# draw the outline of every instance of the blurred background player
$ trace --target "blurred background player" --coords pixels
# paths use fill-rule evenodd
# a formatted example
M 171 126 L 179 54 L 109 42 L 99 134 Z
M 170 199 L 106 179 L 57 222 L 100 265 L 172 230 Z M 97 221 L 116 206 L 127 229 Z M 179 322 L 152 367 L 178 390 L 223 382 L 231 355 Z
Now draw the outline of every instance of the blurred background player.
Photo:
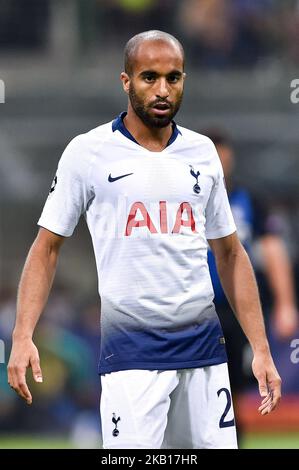
M 292 268 L 288 253 L 284 242 L 281 236 L 281 228 L 277 221 L 257 198 L 252 196 L 246 188 L 238 184 L 234 173 L 235 159 L 234 147 L 230 138 L 225 131 L 215 128 L 211 128 L 203 131 L 214 143 L 222 163 L 230 203 L 240 240 L 254 263 L 256 256 L 256 246 L 258 242 L 262 264 L 262 273 L 259 268 L 258 277 L 264 311 L 266 315 L 266 324 L 272 323 L 275 336 L 281 341 L 287 341 L 295 334 L 298 324 Z M 244 391 L 249 381 L 249 376 L 245 373 L 246 363 L 247 341 L 235 317 L 231 314 L 231 310 L 220 282 L 213 253 L 209 249 L 208 254 L 208 260 L 215 296 L 216 309 L 223 327 L 229 361 L 229 368 L 232 388 L 235 404 L 235 412 L 238 420 L 238 395 Z M 270 288 L 272 300 L 270 309 L 269 304 L 268 288 Z M 240 422 L 238 428 L 239 440 L 241 436 Z M 268 314 L 272 310 L 270 318 Z

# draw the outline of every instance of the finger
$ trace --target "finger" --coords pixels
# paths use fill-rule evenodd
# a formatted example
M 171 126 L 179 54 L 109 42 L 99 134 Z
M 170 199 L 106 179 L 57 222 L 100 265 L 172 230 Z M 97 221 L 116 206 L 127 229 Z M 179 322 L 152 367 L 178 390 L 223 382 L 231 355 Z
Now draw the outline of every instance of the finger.
M 263 397 L 267 397 L 268 393 L 268 389 L 266 381 L 266 376 L 263 376 L 258 378 L 259 390 L 260 396 Z
M 20 397 L 26 401 L 28 400 L 28 398 L 20 388 L 17 382 L 17 378 L 16 375 L 11 374 L 11 377 L 9 382 L 10 386 Z
M 271 404 L 260 413 L 263 415 L 265 415 L 270 413 L 273 409 L 273 403 L 269 403 Z
M 16 375 L 15 388 L 17 392 L 20 396 L 26 400 L 28 404 L 32 404 L 32 397 L 26 382 L 26 375 L 25 377 L 26 372 L 26 368 L 24 368 L 18 367 L 20 368 L 16 368 Z
M 270 403 L 272 403 L 272 396 L 270 396 L 265 402 L 260 405 L 259 410 L 266 408 L 268 406 L 269 406 Z
M 271 397 L 257 409 L 260 411 L 261 411 L 268 407 L 272 402 L 272 398 Z
M 278 405 L 281 398 L 281 386 L 279 382 L 273 389 L 273 391 L 272 396 L 273 394 L 272 403 L 272 407 L 271 411 L 275 411 L 274 410 L 277 406 Z
M 272 407 L 273 403 L 272 400 L 269 400 L 268 402 L 258 408 L 258 411 L 262 413 L 264 411 L 270 407 Z
M 32 397 L 26 383 L 18 383 L 14 388 L 15 390 L 21 398 L 22 398 L 28 403 L 26 404 L 31 404 L 32 402 Z
M 280 400 L 281 396 L 281 389 L 280 382 L 281 381 L 277 380 L 277 383 L 273 390 L 271 392 L 271 402 L 267 407 L 263 409 L 262 413 L 263 415 L 271 412 L 274 411 L 278 404 Z
M 268 402 L 269 398 L 272 398 L 271 392 L 269 392 L 266 397 L 265 397 L 261 403 L 262 404 L 264 404 L 267 400 Z
M 40 361 L 38 357 L 31 359 L 30 362 L 32 370 L 33 377 L 35 381 L 39 383 L 43 382 L 43 378 L 41 369 L 40 365 Z
M 8 382 L 11 388 L 19 395 L 23 398 L 25 399 L 25 396 L 22 395 L 18 389 L 18 383 L 17 374 L 15 368 L 16 367 L 10 367 L 8 368 L 9 372 L 8 377 Z
M 7 367 L 8 384 L 9 384 L 11 388 L 14 388 L 15 383 L 14 374 L 13 368 L 10 366 Z
M 27 382 L 22 382 L 24 383 L 20 383 L 19 386 L 20 395 L 25 399 L 28 405 L 31 405 L 32 403 L 32 396 L 26 383 Z

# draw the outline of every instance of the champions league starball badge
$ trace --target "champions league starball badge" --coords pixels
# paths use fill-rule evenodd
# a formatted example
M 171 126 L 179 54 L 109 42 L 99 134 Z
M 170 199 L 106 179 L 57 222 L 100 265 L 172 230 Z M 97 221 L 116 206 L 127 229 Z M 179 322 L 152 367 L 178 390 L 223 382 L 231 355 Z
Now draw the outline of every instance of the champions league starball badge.
M 57 176 L 56 174 L 51 185 L 51 187 L 49 193 L 50 194 L 54 191 L 57 183 Z
M 197 194 L 199 194 L 201 190 L 201 189 L 198 183 L 198 178 L 200 174 L 200 172 L 199 171 L 195 172 L 194 167 L 193 169 L 192 165 L 189 165 L 191 169 L 190 172 L 190 173 L 196 180 L 196 182 L 193 187 L 193 191 Z

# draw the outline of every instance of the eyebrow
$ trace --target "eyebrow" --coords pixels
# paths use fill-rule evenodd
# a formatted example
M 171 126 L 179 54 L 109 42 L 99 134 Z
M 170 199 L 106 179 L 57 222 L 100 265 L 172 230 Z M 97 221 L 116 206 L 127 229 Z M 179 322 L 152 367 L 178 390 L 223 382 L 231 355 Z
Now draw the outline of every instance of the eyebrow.
M 140 74 L 141 77 L 144 77 L 148 75 L 156 76 L 160 75 L 160 74 L 153 70 L 144 70 L 146 71 L 142 71 Z M 166 77 L 167 76 L 174 75 L 179 77 L 183 75 L 183 72 L 179 70 L 172 70 L 171 72 L 167 73 Z

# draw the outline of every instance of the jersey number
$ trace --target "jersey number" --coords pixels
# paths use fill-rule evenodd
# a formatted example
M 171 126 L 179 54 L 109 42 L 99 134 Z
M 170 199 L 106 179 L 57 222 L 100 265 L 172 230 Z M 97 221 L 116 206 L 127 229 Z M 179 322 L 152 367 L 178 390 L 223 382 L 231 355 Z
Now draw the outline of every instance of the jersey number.
M 226 395 L 227 402 L 226 405 L 225 409 L 220 419 L 219 423 L 219 427 L 222 428 L 230 427 L 235 425 L 235 423 L 234 418 L 228 421 L 225 421 L 225 419 L 231 407 L 232 403 L 231 396 L 229 390 L 226 388 L 222 388 L 217 391 L 218 398 L 223 391 Z

